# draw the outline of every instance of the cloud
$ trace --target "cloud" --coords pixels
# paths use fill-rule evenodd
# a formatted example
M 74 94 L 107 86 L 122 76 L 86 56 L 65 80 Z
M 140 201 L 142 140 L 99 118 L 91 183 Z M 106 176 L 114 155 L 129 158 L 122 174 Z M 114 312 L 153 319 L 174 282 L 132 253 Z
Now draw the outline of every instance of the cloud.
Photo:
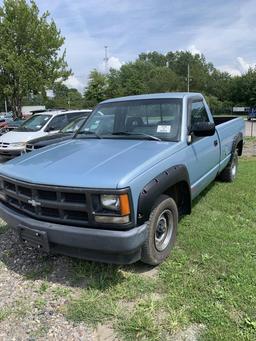
M 253 68 L 255 67 L 255 63 L 249 63 L 246 61 L 245 60 L 243 57 L 237 57 L 237 60 L 239 64 L 240 69 L 242 73 L 246 73 L 249 69 L 249 68 Z
M 188 51 L 190 51 L 193 55 L 200 54 L 201 55 L 202 54 L 200 50 L 196 48 L 197 47 L 193 44 L 188 47 Z
M 256 60 L 255 53 L 255 47 L 256 28 L 255 23 L 256 11 L 255 0 L 236 0 L 223 2 L 223 0 L 209 0 L 201 1 L 199 6 L 197 0 L 182 0 L 178 1 L 162 0 L 160 6 L 158 0 L 142 0 L 138 1 L 124 0 L 71 0 L 36 0 L 41 11 L 49 10 L 58 27 L 66 38 L 65 43 L 68 64 L 72 69 L 74 77 L 71 81 L 72 86 L 83 87 L 87 83 L 89 72 L 96 67 L 104 72 L 104 45 L 111 46 L 111 56 L 109 60 L 109 66 L 119 69 L 123 62 L 128 62 L 135 59 L 139 53 L 147 51 L 158 51 L 162 53 L 178 50 L 189 50 L 194 54 L 198 53 L 204 54 L 208 61 L 213 63 L 216 67 L 229 72 L 233 75 L 246 72 L 248 65 L 253 65 Z
M 67 79 L 67 80 L 63 82 L 68 88 L 75 88 L 79 90 L 81 92 L 82 92 L 85 86 L 85 84 L 78 79 L 78 78 L 73 75 L 71 76 Z
M 120 58 L 114 57 L 110 57 L 108 61 L 108 67 L 111 68 L 119 70 L 124 63 L 125 62 L 122 62 L 118 59 Z
M 107 64 L 107 70 L 114 69 L 119 70 L 124 63 L 125 62 L 120 61 L 120 59 L 116 57 L 112 56 L 110 57 L 109 58 Z M 106 67 L 105 62 L 104 60 L 99 66 L 98 68 L 100 72 L 104 72 L 106 71 Z
M 236 68 L 229 65 L 222 65 L 218 67 L 219 69 L 220 70 L 224 72 L 228 72 L 230 75 L 235 76 L 239 76 L 241 75 L 241 71 L 240 73 L 239 69 Z

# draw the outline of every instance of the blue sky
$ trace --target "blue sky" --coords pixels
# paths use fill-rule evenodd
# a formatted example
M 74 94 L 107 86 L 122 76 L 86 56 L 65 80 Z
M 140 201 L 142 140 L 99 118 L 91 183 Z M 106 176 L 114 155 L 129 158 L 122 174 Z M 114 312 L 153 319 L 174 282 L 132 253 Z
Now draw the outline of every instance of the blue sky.
M 65 44 L 68 62 L 74 73 L 68 84 L 82 89 L 87 81 L 89 71 L 94 68 L 103 69 L 104 45 L 109 45 L 110 66 L 118 68 L 122 63 L 134 60 L 139 53 L 155 50 L 164 53 L 173 50 L 189 50 L 202 53 L 216 66 L 233 74 L 245 73 L 249 66 L 256 64 L 256 0 L 175 0 L 47 0 L 36 0 L 41 11 L 49 10 L 52 17 L 66 38 Z

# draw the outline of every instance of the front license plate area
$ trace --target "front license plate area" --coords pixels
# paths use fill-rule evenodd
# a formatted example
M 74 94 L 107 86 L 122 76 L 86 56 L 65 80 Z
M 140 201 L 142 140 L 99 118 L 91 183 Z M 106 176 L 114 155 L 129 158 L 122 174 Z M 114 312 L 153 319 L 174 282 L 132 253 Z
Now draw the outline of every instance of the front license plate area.
M 35 248 L 42 251 L 48 252 L 50 251 L 49 244 L 46 232 L 28 228 L 29 227 L 20 226 L 19 229 L 19 235 L 21 242 L 22 242 Z

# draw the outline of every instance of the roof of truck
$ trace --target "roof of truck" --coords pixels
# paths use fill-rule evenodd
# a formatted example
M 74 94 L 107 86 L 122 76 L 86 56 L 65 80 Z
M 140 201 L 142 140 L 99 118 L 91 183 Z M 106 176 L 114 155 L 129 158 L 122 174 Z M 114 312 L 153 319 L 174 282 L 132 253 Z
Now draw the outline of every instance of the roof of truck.
M 190 97 L 194 96 L 198 96 L 202 97 L 202 95 L 201 93 L 191 92 L 169 92 L 165 93 L 161 93 L 147 94 L 141 95 L 129 96 L 114 98 L 106 100 L 100 103 L 120 102 L 118 101 L 137 100 L 156 99 L 164 99 L 173 98 L 180 99 L 186 96 Z

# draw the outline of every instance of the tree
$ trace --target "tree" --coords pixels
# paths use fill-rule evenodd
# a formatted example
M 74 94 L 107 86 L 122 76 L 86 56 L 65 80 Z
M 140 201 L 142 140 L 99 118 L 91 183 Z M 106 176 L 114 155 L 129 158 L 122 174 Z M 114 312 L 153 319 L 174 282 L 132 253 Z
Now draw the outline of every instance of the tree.
M 47 108 L 72 109 L 81 109 L 83 106 L 83 97 L 79 91 L 77 89 L 73 88 L 68 88 L 65 84 L 57 83 L 53 85 L 53 97 L 46 100 L 43 102 L 46 104 Z
M 87 106 L 92 107 L 96 105 L 99 102 L 105 99 L 106 97 L 107 80 L 106 76 L 95 69 L 90 72 L 88 85 L 85 90 L 84 95 L 86 103 Z
M 53 20 L 48 21 L 49 13 L 47 12 L 40 15 L 39 10 L 36 4 L 33 0 L 29 3 L 24 0 L 4 0 L 3 6 L 0 9 L 0 84 L 3 84 L 3 92 L 9 99 L 12 110 L 16 116 L 21 116 L 21 111 L 22 99 L 32 93 L 36 95 L 40 93 L 44 95 L 47 89 L 52 87 L 56 80 L 60 81 L 65 79 L 72 73 L 67 67 L 65 59 L 65 51 L 60 55 L 60 49 L 64 43 L 64 39 Z
M 256 106 L 256 67 L 254 68 L 250 68 L 247 73 L 241 76 L 238 76 L 234 77 L 231 86 L 231 98 L 233 102 L 237 105 L 252 106 Z

